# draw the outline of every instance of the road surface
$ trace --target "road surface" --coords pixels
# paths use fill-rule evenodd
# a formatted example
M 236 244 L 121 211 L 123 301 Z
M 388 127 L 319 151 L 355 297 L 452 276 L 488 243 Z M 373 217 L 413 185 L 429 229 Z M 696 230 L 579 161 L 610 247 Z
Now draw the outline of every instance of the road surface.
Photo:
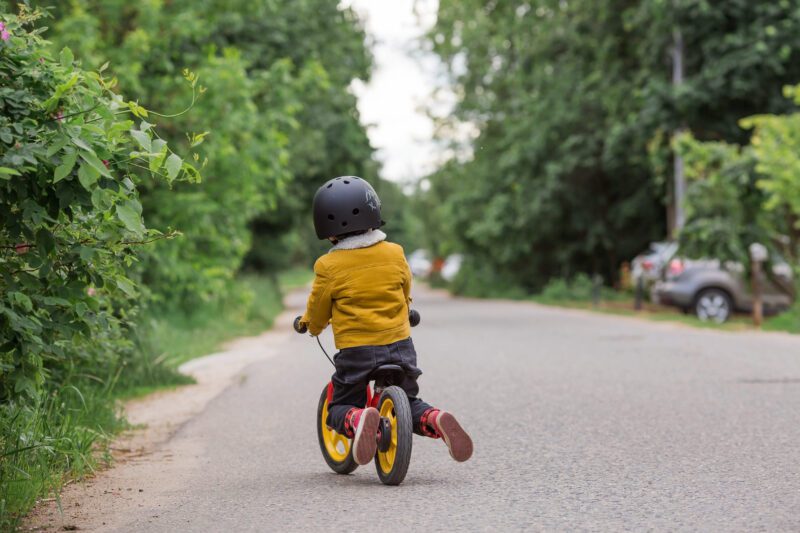
M 418 290 L 415 303 L 424 321 L 413 333 L 422 370 L 421 398 L 455 412 L 476 443 L 473 459 L 464 465 L 451 461 L 442 442 L 415 437 L 411 468 L 403 485 L 395 488 L 380 485 L 373 465 L 359 468 L 352 476 L 338 476 L 330 472 L 320 456 L 314 424 L 317 398 L 332 369 L 310 337 L 286 334 L 276 357 L 249 366 L 236 383 L 222 393 L 150 458 L 120 467 L 124 474 L 74 524 L 84 530 L 121 531 L 207 531 L 472 530 L 799 530 L 800 518 L 800 340 L 787 335 L 723 332 L 511 302 L 452 299 L 440 293 Z M 328 334 L 323 344 L 333 347 Z

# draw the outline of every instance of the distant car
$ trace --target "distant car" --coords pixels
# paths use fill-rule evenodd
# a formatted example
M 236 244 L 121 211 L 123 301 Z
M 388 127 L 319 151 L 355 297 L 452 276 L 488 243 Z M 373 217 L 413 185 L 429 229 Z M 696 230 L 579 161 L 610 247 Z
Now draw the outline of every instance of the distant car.
M 677 243 L 673 241 L 666 241 L 662 242 L 654 242 L 650 244 L 648 250 L 640 254 L 633 259 L 631 263 L 631 271 L 634 281 L 641 277 L 646 288 L 661 279 L 663 269 L 666 264 L 674 255 L 677 251 L 678 247 Z
M 433 265 L 428 252 L 423 249 L 418 249 L 407 256 L 407 260 L 412 273 L 416 277 L 420 277 L 424 278 L 430 275 Z
M 445 281 L 450 282 L 456 277 L 463 263 L 463 255 L 459 254 L 452 254 L 446 258 L 440 272 L 441 276 Z
M 718 260 L 692 260 L 676 257 L 669 261 L 663 272 L 663 279 L 654 285 L 654 292 L 658 301 L 663 304 L 676 306 L 687 312 L 694 313 L 700 320 L 724 323 L 735 311 L 751 312 L 753 303 L 749 280 L 745 280 L 745 269 L 742 264 L 734 262 L 722 263 Z M 784 310 L 791 306 L 794 299 L 794 288 L 792 268 L 783 260 L 773 262 L 772 276 L 763 276 L 761 280 L 762 288 L 762 299 L 765 313 L 776 313 Z

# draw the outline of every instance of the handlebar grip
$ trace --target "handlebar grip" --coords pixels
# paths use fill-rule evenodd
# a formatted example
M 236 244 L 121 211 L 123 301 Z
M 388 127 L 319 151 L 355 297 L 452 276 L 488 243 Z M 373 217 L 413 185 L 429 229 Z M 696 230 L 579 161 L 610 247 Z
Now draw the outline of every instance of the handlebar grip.
M 411 327 L 415 327 L 420 323 L 421 319 L 421 317 L 418 311 L 410 308 L 409 313 L 409 319 L 410 325 Z
M 298 316 L 294 319 L 293 326 L 294 330 L 298 333 L 301 334 L 305 334 L 308 330 L 306 324 L 301 323 L 302 316 Z

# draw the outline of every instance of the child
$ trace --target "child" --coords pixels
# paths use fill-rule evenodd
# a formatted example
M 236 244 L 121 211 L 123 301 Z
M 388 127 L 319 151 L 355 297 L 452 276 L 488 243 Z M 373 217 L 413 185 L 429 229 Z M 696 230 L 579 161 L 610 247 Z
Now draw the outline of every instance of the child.
M 318 238 L 331 240 L 334 247 L 314 263 L 315 278 L 306 311 L 301 321 L 315 337 L 331 322 L 338 352 L 334 358 L 336 370 L 332 378 L 334 389 L 327 425 L 351 439 L 354 461 L 360 465 L 367 464 L 376 454 L 376 438 L 380 417 L 376 408 L 364 408 L 369 374 L 377 367 L 386 364 L 397 364 L 405 370 L 405 379 L 400 385 L 408 395 L 415 433 L 434 438 L 442 438 L 455 461 L 466 461 L 473 453 L 472 441 L 451 413 L 436 409 L 417 397 L 419 389 L 416 379 L 423 373 L 417 366 L 415 349 L 410 337 L 409 306 L 412 277 L 401 246 L 385 241 L 386 235 L 378 229 L 383 225 L 380 199 L 368 182 L 355 176 L 343 176 L 328 181 L 317 192 L 313 201 L 314 224 Z

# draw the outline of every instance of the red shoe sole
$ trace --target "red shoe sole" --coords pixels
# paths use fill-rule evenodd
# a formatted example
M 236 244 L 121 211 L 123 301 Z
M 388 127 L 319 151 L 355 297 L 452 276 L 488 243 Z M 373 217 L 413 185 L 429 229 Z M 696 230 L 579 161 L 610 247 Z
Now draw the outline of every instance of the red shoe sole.
M 377 443 L 376 436 L 380 420 L 380 415 L 376 408 L 367 408 L 361 415 L 360 425 L 357 429 L 352 443 L 353 457 L 356 463 L 360 465 L 366 465 L 372 460 L 376 453 L 377 449 Z
M 436 422 L 443 439 L 449 450 L 450 454 L 455 461 L 462 462 L 466 461 L 472 456 L 473 450 L 473 444 L 471 439 L 452 414 L 443 411 L 438 416 Z

